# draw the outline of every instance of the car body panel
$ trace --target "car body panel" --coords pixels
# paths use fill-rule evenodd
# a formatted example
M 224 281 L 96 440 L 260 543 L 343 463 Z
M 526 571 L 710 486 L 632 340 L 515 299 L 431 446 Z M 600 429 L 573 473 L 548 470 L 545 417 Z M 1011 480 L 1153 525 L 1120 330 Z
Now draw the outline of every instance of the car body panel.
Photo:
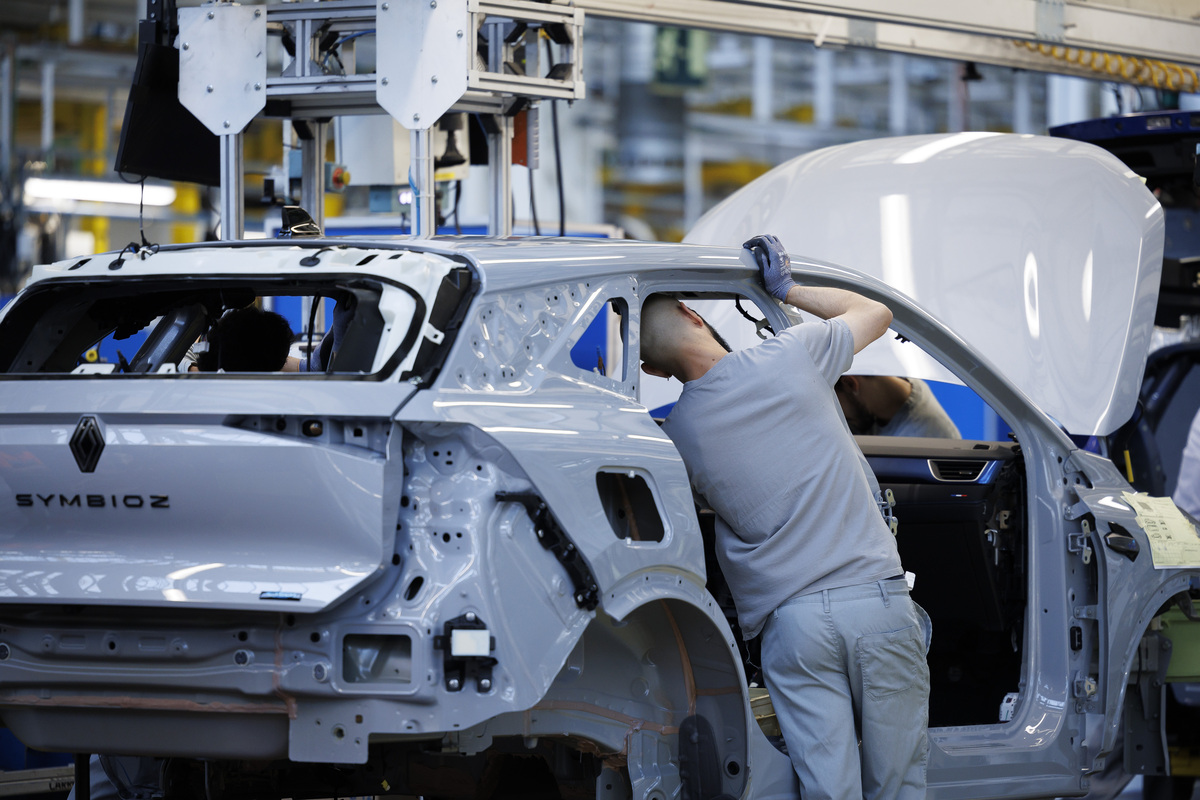
M 0 556 L 6 567 L 0 579 L 0 596 L 48 603 L 177 604 L 205 608 L 261 609 L 269 604 L 293 611 L 316 611 L 336 601 L 376 573 L 392 551 L 393 519 L 399 500 L 384 490 L 391 478 L 385 455 L 349 445 L 320 447 L 272 432 L 242 430 L 176 413 L 158 425 L 125 416 L 94 414 L 106 443 L 94 473 L 80 473 L 68 446 L 78 419 L 31 414 L 27 424 L 7 424 L 0 432 L 0 456 L 13 466 L 0 479 L 6 494 L 17 499 L 4 527 Z
M 731 195 L 697 222 L 684 241 L 735 246 L 758 232 L 774 232 L 792 252 L 848 266 L 879 278 L 911 298 L 970 342 L 1052 417 L 1076 434 L 1108 434 L 1133 412 L 1153 324 L 1163 249 L 1163 211 L 1138 177 L 1116 158 L 1093 145 L 1043 137 L 972 132 L 946 136 L 916 136 L 864 141 L 821 150 L 789 160 Z M 896 353 L 886 339 L 858 354 L 855 372 L 946 380 L 944 371 Z
M 717 770 L 718 792 L 737 797 L 799 795 L 791 765 L 752 720 L 744 660 L 706 564 L 703 527 L 681 458 L 650 415 L 638 359 L 641 303 L 658 291 L 693 299 L 738 297 L 776 330 L 791 322 L 734 247 L 617 242 L 449 240 L 345 243 L 323 241 L 168 249 L 116 271 L 150 283 L 187 273 L 189 257 L 203 265 L 202 281 L 303 276 L 309 270 L 411 283 L 387 262 L 429 266 L 418 294 L 433 309 L 449 268 L 467 268 L 475 282 L 446 319 L 421 324 L 421 343 L 442 341 L 446 356 L 436 370 L 414 373 L 408 355 L 371 374 L 249 375 L 2 373 L 0 383 L 1 570 L 85 569 L 96 541 L 105 565 L 137 576 L 148 551 L 161 557 L 160 571 L 265 564 L 246 583 L 271 581 L 280 566 L 327 575 L 350 562 L 363 573 L 284 601 L 189 583 L 206 569 L 136 595 L 108 586 L 97 601 L 74 585 L 59 599 L 26 574 L 17 591 L 0 596 L 0 714 L 21 739 L 37 747 L 200 758 L 234 799 L 259 797 L 260 784 L 235 784 L 241 759 L 287 759 L 270 768 L 271 779 L 301 781 L 309 768 L 328 767 L 341 791 L 376 792 L 382 767 L 399 794 L 475 796 L 486 760 L 548 747 L 556 779 L 572 775 L 559 761 L 585 765 L 572 789 L 609 797 L 605 785 L 641 800 L 680 793 L 687 738 Z M 1009 581 L 1001 624 L 977 627 L 1008 665 L 970 701 L 983 710 L 967 721 L 930 728 L 930 798 L 1078 796 L 1113 748 L 1127 676 L 1144 631 L 1165 601 L 1200 575 L 1200 568 L 1160 570 L 1105 548 L 1098 533 L 1120 523 L 1144 551 L 1151 543 L 1137 523 L 1095 504 L 1130 488 L 1108 461 L 1085 453 L 978 347 L 882 279 L 807 257 L 797 247 L 792 267 L 802 283 L 853 290 L 889 305 L 904 350 L 945 366 L 1013 427 L 1014 442 L 860 442 L 867 454 L 925 467 L 930 458 L 995 460 L 998 492 L 981 485 L 959 492 L 933 475 L 921 480 L 940 497 L 923 529 L 916 502 L 897 539 L 900 549 L 925 547 L 932 566 L 917 575 L 916 593 L 964 573 Z M 178 532 L 88 522 L 83 514 L 161 509 L 87 508 L 86 496 L 124 493 L 124 481 L 166 482 L 190 516 Z M 111 254 L 72 271 L 70 262 L 45 270 L 0 320 L 17 319 L 25 300 L 85 276 L 101 287 Z M 68 443 L 84 417 L 94 417 L 106 444 L 92 473 L 82 471 Z M 595 323 L 614 322 L 604 363 L 579 365 L 572 352 Z M 41 493 L 81 497 L 80 505 L 21 506 L 27 474 L 64 483 Z M 935 619 L 934 643 L 970 639 Z M 72 528 L 53 523 L 51 512 L 83 512 Z M 1010 722 L 995 713 L 1007 693 L 1016 694 Z M 952 691 L 944 663 L 934 692 Z M 281 797 L 319 790 L 289 783 Z M 53 545 L 44 555 L 29 543 L 34 535 Z M 305 434 L 306 420 L 322 421 L 321 434 Z M 13 511 L 42 514 L 13 524 Z
M 236 395 L 206 375 L 46 376 L 19 382 L 10 374 L 0 384 L 0 410 L 6 423 L 0 431 L 0 484 L 15 507 L 2 535 L 6 566 L 0 595 L 56 604 L 157 605 L 164 601 L 197 608 L 260 610 L 270 606 L 308 613 L 328 607 L 382 570 L 393 549 L 395 514 L 400 502 L 387 453 L 390 418 L 416 386 L 352 380 L 336 387 L 314 375 L 302 381 L 242 377 Z M 358 277 L 402 279 L 412 292 L 430 295 L 456 261 L 410 252 L 338 248 L 275 248 L 274 266 L 304 270 L 303 279 L 344 274 L 350 264 Z M 244 248 L 163 250 L 147 260 L 130 259 L 119 268 L 126 280 L 148 286 L 184 271 L 194 282 L 254 269 L 265 261 L 262 253 Z M 380 367 L 419 325 L 410 319 L 418 311 L 411 294 L 387 288 L 380 309 L 386 321 L 375 365 Z M 114 272 L 107 257 L 39 267 L 27 292 L 36 294 L 45 286 L 86 287 Z M 77 464 L 69 444 L 86 416 L 98 428 L 99 456 L 87 472 Z M 301 434 L 301 425 L 331 407 L 354 409 L 318 437 Z M 153 541 L 153 552 L 134 559 L 128 557 Z M 412 363 L 417 348 L 412 347 L 399 368 Z

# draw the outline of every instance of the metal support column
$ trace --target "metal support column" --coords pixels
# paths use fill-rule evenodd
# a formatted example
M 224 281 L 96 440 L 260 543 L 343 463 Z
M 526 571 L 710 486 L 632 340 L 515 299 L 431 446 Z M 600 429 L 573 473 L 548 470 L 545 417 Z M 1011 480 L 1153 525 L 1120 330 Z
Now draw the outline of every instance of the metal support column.
M 814 54 L 813 89 L 814 122 L 818 128 L 827 129 L 834 127 L 836 120 L 835 91 L 835 53 L 827 48 L 819 47 Z
M 310 121 L 308 126 L 312 133 L 311 138 L 300 138 L 301 166 L 301 205 L 323 231 L 325 226 L 324 219 L 324 163 L 328 125 L 326 122 Z
M 242 239 L 244 235 L 244 178 L 243 155 L 243 133 L 220 135 L 220 148 L 221 184 L 220 192 L 221 230 L 221 240 L 229 241 Z
M 752 114 L 755 122 L 766 123 L 774 120 L 774 82 L 773 59 L 773 40 L 766 37 L 757 37 L 753 40 L 752 93 Z
M 488 136 L 488 148 L 490 192 L 488 233 L 492 236 L 505 237 L 512 235 L 512 205 L 511 182 L 512 161 L 511 152 L 513 133 L 512 119 L 501 114 L 495 116 L 497 132 Z
M 11 204 L 13 169 L 14 132 L 15 120 L 15 55 L 16 45 L 15 40 L 5 37 L 0 43 L 0 189 L 4 190 L 3 202 L 7 205 Z
M 1031 96 L 1030 73 L 1024 70 L 1015 72 L 1013 83 L 1014 98 L 1013 117 L 1013 132 L 1020 134 L 1030 134 L 1035 133 L 1032 118 L 1032 101 Z
M 906 134 L 908 129 L 908 116 L 909 100 L 906 55 L 894 53 L 889 55 L 889 134 L 898 136 Z
M 945 66 L 947 81 L 947 132 L 956 133 L 966 130 L 967 122 L 967 110 L 966 85 L 963 79 L 963 62 L 948 62 Z
M 704 152 L 702 135 L 692 132 L 686 132 L 684 137 L 683 160 L 684 211 L 685 229 L 691 229 L 702 215 L 704 210 L 703 165 Z
M 417 238 L 428 238 L 436 234 L 436 194 L 434 180 L 433 128 L 424 128 L 410 131 L 410 160 L 414 216 L 411 231 Z
M 1047 127 L 1085 120 L 1095 115 L 1091 108 L 1090 98 L 1091 84 L 1086 80 L 1070 76 L 1050 75 L 1047 79 L 1046 108 L 1046 121 Z
M 85 4 L 84 0 L 68 0 L 68 43 L 72 45 L 77 45 L 82 43 L 85 35 Z
M 55 60 L 49 59 L 42 63 L 41 68 L 41 150 L 42 158 L 52 167 L 54 127 L 55 73 L 56 67 Z
M 506 237 L 511 235 L 513 214 L 511 186 L 513 119 L 501 113 L 494 116 L 496 132 L 488 134 L 488 157 L 490 192 L 488 233 L 492 236 Z M 506 22 L 490 22 L 485 25 L 488 32 L 489 52 L 489 69 L 499 74 L 503 72 L 504 46 Z

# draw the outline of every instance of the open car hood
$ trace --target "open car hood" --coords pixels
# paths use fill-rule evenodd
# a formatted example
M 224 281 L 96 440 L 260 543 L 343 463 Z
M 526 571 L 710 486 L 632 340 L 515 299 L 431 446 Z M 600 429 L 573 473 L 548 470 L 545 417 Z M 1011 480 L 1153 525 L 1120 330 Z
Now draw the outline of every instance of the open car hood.
M 684 241 L 737 246 L 758 233 L 773 233 L 796 255 L 833 262 L 878 278 L 911 298 L 971 344 L 1038 405 L 1072 433 L 1105 435 L 1132 415 L 1153 326 L 1163 247 L 1163 211 L 1137 176 L 1111 154 L 1090 144 L 1033 136 L 974 132 L 871 140 L 823 149 L 789 160 L 739 190 L 702 217 Z M 857 356 L 852 371 L 861 374 L 894 374 L 938 380 L 950 379 L 935 363 L 913 365 L 890 337 L 884 337 Z

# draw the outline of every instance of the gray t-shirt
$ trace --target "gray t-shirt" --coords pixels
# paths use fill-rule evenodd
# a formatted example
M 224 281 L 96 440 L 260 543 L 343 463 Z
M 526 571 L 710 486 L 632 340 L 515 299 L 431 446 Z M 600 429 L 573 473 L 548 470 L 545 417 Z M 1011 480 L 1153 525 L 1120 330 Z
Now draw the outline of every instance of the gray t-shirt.
M 1182 457 L 1173 499 L 1176 504 L 1196 518 L 1200 520 L 1200 411 L 1198 411 L 1191 424 Z
M 908 399 L 887 424 L 875 426 L 869 433 L 876 435 L 911 437 L 932 437 L 960 439 L 961 435 L 956 426 L 938 402 L 924 381 L 917 379 L 908 379 L 912 388 Z
M 832 386 L 853 358 L 853 336 L 843 321 L 805 322 L 757 345 L 725 356 L 699 379 L 686 383 L 680 398 L 662 426 L 680 452 L 693 485 L 716 512 L 716 553 L 736 603 L 744 638 L 756 636 L 768 615 L 791 596 L 881 580 L 903 573 L 895 542 L 875 500 L 877 484 L 843 417 Z

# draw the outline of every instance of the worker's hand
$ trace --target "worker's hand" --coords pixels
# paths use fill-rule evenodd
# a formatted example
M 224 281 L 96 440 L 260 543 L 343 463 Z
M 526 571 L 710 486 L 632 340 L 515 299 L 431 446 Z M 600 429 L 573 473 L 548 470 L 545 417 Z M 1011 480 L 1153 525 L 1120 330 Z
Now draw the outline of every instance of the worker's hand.
M 751 251 L 759 267 L 761 280 L 768 293 L 780 301 L 785 300 L 789 291 L 795 284 L 791 274 L 790 258 L 777 237 L 768 234 L 754 237 L 744 243 L 743 247 Z

